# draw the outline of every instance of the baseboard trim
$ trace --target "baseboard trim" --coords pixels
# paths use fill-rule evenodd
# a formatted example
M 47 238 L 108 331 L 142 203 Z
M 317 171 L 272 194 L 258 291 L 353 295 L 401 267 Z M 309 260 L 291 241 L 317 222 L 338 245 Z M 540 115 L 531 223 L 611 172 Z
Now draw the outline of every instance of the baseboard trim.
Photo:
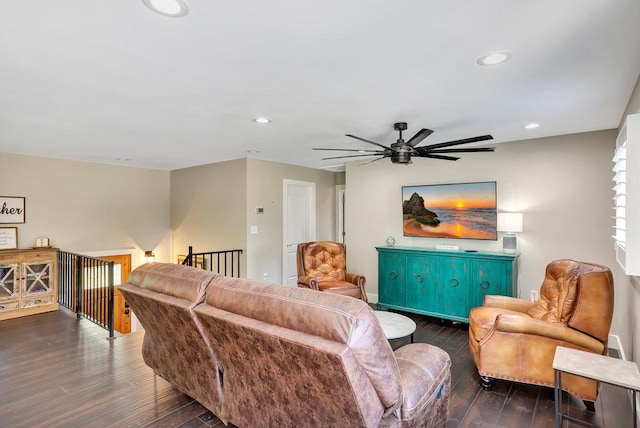
M 367 296 L 368 303 L 375 304 L 379 303 L 378 302 L 378 294 L 373 294 L 367 293 L 366 292 Z
M 626 361 L 627 359 L 619 337 L 618 335 L 609 334 L 608 339 L 608 344 L 609 348 L 614 349 L 617 351 L 621 359 Z

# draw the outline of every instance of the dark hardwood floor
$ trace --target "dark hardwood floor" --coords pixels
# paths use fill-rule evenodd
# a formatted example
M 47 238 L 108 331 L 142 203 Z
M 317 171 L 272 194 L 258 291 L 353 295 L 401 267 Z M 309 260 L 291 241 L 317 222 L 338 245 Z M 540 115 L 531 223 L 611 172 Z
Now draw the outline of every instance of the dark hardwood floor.
M 77 321 L 73 315 L 65 310 L 0 322 L 0 427 L 146 427 L 224 427 L 213 414 L 154 374 L 142 361 L 140 350 L 143 332 L 136 332 L 108 341 L 106 331 L 85 320 Z M 452 389 L 448 427 L 551 427 L 555 425 L 553 389 L 498 381 L 490 391 L 482 391 L 467 345 L 467 325 L 452 323 L 413 314 L 406 314 L 417 322 L 415 341 L 431 343 L 445 349 L 452 357 Z M 628 394 L 620 388 L 604 385 L 596 404 L 596 412 L 587 412 L 579 399 L 565 396 L 566 410 L 572 415 L 605 427 L 621 427 L 632 426 L 631 406 Z M 410 342 L 407 338 L 392 341 L 392 346 L 396 348 Z M 577 427 L 582 425 L 564 422 L 564 427 Z

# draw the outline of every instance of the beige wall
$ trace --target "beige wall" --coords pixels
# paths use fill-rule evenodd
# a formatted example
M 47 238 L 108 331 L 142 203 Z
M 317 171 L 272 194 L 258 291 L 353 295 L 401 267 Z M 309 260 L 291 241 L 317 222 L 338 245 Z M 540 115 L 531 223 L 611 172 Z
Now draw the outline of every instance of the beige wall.
M 334 229 L 335 202 L 334 190 L 336 173 L 280 163 L 253 159 L 240 159 L 171 171 L 171 225 L 174 255 L 186 253 L 188 246 L 192 244 L 195 252 L 231 249 L 245 249 L 240 274 L 249 278 L 262 280 L 265 272 L 271 282 L 282 283 L 283 179 L 316 182 L 316 203 L 317 235 L 318 239 L 331 239 Z M 258 234 L 252 235 L 248 232 L 253 224 L 258 227 Z M 264 208 L 264 214 L 256 214 L 254 209 L 259 206 Z
M 178 254 L 187 254 L 189 246 L 193 246 L 194 252 L 202 252 L 235 249 L 246 250 L 246 200 L 247 194 L 246 159 L 235 160 L 170 171 L 171 201 L 170 212 L 172 239 L 173 263 Z M 241 265 L 243 274 L 246 267 Z
M 268 281 L 282 284 L 283 228 L 283 179 L 312 182 L 316 183 L 316 238 L 320 240 L 327 239 L 332 240 L 334 235 L 335 221 L 335 185 L 337 173 L 321 170 L 253 159 L 249 159 L 247 171 L 247 206 L 246 215 L 248 227 L 252 225 L 258 226 L 258 235 L 249 235 L 247 240 L 248 256 L 247 263 L 248 267 L 247 278 L 262 279 L 264 274 L 268 274 Z M 255 214 L 255 206 L 265 207 L 265 212 L 261 214 Z
M 524 215 L 524 232 L 518 235 L 518 246 L 522 254 L 520 260 L 520 296 L 528 298 L 530 290 L 539 290 L 546 264 L 553 259 L 568 258 L 604 264 L 612 268 L 615 276 L 617 270 L 611 237 L 612 217 L 611 205 L 612 191 L 611 159 L 615 146 L 616 130 L 610 130 L 525 141 L 497 144 L 495 153 L 464 154 L 457 162 L 419 159 L 409 166 L 394 165 L 389 162 L 375 162 L 364 167 L 355 162 L 347 164 L 347 190 L 347 243 L 349 247 L 349 270 L 367 275 L 367 292 L 377 296 L 377 254 L 374 247 L 385 245 L 386 236 L 394 236 L 398 246 L 433 247 L 437 244 L 454 244 L 463 249 L 502 251 L 501 235 L 497 241 L 438 239 L 404 237 L 402 232 L 401 185 L 412 185 L 482 181 L 497 181 L 498 211 L 522 211 Z M 619 334 L 626 346 L 630 341 L 628 330 L 628 310 L 626 300 L 628 285 L 618 271 L 616 277 L 616 303 L 612 334 Z
M 0 153 L 0 196 L 26 196 L 26 223 L 18 224 L 19 248 L 30 248 L 38 237 L 49 237 L 53 245 L 67 251 L 83 253 L 101 252 L 121 249 L 134 250 L 132 263 L 135 267 L 144 261 L 144 250 L 154 250 L 160 261 L 169 257 L 169 172 L 153 170 Z
M 335 188 L 337 173 L 279 163 L 249 159 L 241 159 L 171 171 L 152 170 L 0 153 L 0 196 L 26 196 L 26 224 L 18 224 L 19 248 L 30 248 L 38 237 L 49 237 L 54 245 L 64 250 L 86 254 L 105 254 L 118 250 L 133 254 L 133 268 L 144 263 L 144 250 L 154 250 L 157 261 L 175 262 L 177 254 L 184 254 L 191 244 L 196 252 L 229 249 L 245 249 L 241 275 L 261 280 L 266 272 L 270 281 L 281 283 L 282 265 L 282 197 L 284 179 L 316 182 L 317 239 L 332 239 L 335 225 Z M 254 224 L 259 226 L 259 235 L 248 235 L 249 226 Z M 265 214 L 255 215 L 255 206 L 264 206 Z

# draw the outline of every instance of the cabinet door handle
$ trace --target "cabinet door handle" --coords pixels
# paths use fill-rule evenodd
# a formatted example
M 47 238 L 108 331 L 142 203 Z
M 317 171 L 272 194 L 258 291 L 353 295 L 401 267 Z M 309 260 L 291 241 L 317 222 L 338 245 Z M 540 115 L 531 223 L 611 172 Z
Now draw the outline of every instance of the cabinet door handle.
M 490 284 L 488 281 L 485 280 L 481 282 L 480 285 L 481 288 L 486 290 L 487 289 L 489 288 Z
M 419 274 L 414 274 L 415 278 L 418 283 L 422 283 L 424 279 L 423 275 Z
M 457 287 L 459 285 L 459 281 L 457 279 L 453 278 L 450 281 L 450 286 L 455 287 Z
M 391 279 L 397 279 L 398 275 L 395 271 L 392 271 L 389 275 Z

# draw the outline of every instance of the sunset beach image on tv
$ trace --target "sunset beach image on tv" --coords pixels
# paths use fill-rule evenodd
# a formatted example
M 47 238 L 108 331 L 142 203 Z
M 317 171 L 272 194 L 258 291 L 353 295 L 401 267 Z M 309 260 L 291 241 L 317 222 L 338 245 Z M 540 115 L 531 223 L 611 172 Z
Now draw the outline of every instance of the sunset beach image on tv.
M 403 208 L 403 230 L 405 236 L 443 238 L 497 240 L 496 182 L 476 182 L 472 183 L 444 184 L 413 186 L 402 186 Z

